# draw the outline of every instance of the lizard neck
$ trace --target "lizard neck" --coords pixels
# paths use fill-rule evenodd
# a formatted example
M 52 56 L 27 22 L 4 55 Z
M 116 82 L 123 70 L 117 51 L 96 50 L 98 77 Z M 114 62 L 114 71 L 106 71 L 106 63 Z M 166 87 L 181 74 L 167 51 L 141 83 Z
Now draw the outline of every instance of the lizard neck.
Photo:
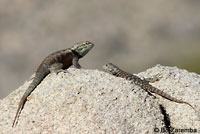
M 74 55 L 79 58 L 80 58 L 84 57 L 82 56 L 77 52 L 75 50 L 71 50 Z

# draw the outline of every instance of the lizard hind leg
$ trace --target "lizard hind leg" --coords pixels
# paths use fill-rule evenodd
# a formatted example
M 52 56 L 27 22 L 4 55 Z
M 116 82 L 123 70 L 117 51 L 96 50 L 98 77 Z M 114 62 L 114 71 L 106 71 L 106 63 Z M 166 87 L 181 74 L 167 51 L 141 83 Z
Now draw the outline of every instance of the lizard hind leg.
M 62 71 L 63 65 L 62 63 L 55 63 L 53 64 L 48 68 L 51 73 L 56 73 L 57 74 L 64 71 L 63 69 Z
M 149 78 L 143 78 L 150 83 L 153 83 L 160 80 L 162 77 L 158 74 L 154 76 Z

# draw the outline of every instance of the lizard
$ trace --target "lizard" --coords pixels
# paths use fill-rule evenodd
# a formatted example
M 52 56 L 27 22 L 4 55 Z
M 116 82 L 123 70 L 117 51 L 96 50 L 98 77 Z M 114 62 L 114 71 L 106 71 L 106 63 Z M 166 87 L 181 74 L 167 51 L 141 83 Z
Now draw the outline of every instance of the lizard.
M 19 103 L 18 107 L 13 123 L 12 127 L 13 127 L 17 125 L 17 119 L 21 112 L 27 100 L 27 98 L 33 91 L 42 81 L 48 74 L 52 72 L 56 72 L 62 69 L 67 69 L 72 65 L 74 65 L 75 68 L 80 69 L 81 67 L 79 63 L 78 64 L 79 59 L 86 55 L 89 51 L 93 48 L 94 44 L 88 41 L 84 41 L 76 44 L 70 48 L 58 51 L 51 54 L 46 57 L 42 62 L 37 69 L 35 76 L 33 79 L 32 83 L 29 86 L 23 95 Z
M 163 97 L 171 101 L 178 103 L 183 103 L 188 105 L 194 109 L 195 111 L 195 109 L 192 105 L 187 102 L 177 99 L 162 91 L 155 87 L 153 87 L 150 83 L 149 85 L 149 81 L 145 79 L 142 79 L 137 76 L 126 72 L 122 70 L 118 67 L 115 65 L 111 63 L 108 63 L 104 64 L 102 68 L 103 68 L 103 70 L 117 77 L 125 78 L 127 80 L 131 81 L 135 83 L 135 85 L 137 85 L 146 91 L 152 93 L 154 93 Z

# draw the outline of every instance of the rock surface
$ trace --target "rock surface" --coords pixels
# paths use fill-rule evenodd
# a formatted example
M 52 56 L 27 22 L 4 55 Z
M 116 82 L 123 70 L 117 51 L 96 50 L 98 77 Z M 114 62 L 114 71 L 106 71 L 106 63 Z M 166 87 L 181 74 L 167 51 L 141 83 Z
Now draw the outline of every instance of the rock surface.
M 156 95 L 149 94 L 134 84 L 121 78 L 117 78 L 107 73 L 96 70 L 88 70 L 82 69 L 80 70 L 72 68 L 68 69 L 68 73 L 61 72 L 58 74 L 53 73 L 47 76 L 28 98 L 28 99 L 20 115 L 17 126 L 14 128 L 11 127 L 17 108 L 19 102 L 23 93 L 24 93 L 31 81 L 31 79 L 8 96 L 0 101 L 0 133 L 3 134 L 15 133 L 34 134 L 60 134 L 64 133 L 83 134 L 93 133 L 98 134 L 102 133 L 125 134 L 134 133 L 139 134 L 150 134 L 154 133 L 154 130 L 160 130 L 165 127 L 167 128 L 172 127 L 182 129 L 187 132 L 196 129 L 199 133 L 200 120 L 198 111 L 200 110 L 200 75 L 182 70 L 175 67 L 166 67 L 158 65 L 156 67 L 149 69 L 145 72 L 138 74 L 142 77 L 152 77 L 158 74 L 162 77 L 160 80 L 152 84 L 156 87 L 179 99 L 181 99 L 190 103 L 196 108 L 196 112 L 187 105 L 174 103 Z

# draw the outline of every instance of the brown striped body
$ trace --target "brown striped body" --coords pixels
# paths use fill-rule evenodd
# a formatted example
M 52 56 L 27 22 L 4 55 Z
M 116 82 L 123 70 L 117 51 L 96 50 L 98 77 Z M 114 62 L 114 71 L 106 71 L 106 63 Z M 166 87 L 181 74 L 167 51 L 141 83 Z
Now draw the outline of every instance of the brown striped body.
M 75 55 L 72 50 L 68 49 L 64 50 L 62 50 L 51 54 L 45 58 L 38 68 L 37 71 L 37 72 L 41 70 L 43 70 L 43 68 L 47 69 L 53 64 L 57 63 L 61 63 L 63 65 L 62 69 L 66 69 L 72 65 L 72 61 Z
M 118 77 L 124 78 L 128 80 L 132 81 L 137 85 L 139 86 L 146 91 L 149 92 L 157 94 L 171 101 L 173 101 L 179 103 L 183 103 L 188 105 L 194 109 L 195 109 L 192 105 L 187 102 L 177 99 L 160 90 L 155 87 L 151 86 L 148 81 L 144 79 L 144 80 L 141 79 L 135 75 L 133 75 L 124 71 L 123 71 L 118 67 L 115 65 L 111 63 L 108 63 L 103 66 L 103 69 L 109 73 Z

